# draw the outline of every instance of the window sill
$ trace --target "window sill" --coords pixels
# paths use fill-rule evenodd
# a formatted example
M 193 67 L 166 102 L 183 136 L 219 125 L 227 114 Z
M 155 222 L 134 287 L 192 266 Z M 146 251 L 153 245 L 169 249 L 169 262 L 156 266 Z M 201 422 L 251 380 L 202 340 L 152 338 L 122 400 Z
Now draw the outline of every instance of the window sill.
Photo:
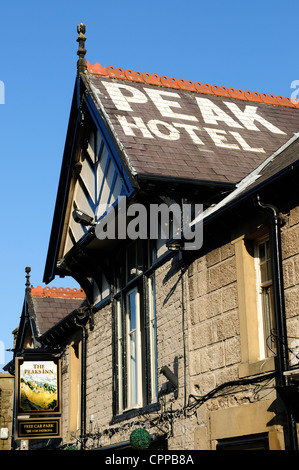
M 274 371 L 276 368 L 275 360 L 275 356 L 271 357 L 265 359 L 250 363 L 248 362 L 240 364 L 239 369 L 239 377 L 242 378 L 254 375 L 257 375 L 265 372 Z
M 145 413 L 149 413 L 160 410 L 160 404 L 158 403 L 154 403 L 141 408 L 135 408 L 123 411 L 122 413 L 113 417 L 110 423 L 110 425 L 124 421 L 141 415 Z

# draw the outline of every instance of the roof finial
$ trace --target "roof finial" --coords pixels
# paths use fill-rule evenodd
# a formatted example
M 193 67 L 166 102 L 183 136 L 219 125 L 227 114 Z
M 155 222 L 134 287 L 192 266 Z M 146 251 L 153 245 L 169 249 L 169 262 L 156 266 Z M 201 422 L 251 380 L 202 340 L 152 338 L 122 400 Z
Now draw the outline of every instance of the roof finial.
M 77 25 L 77 31 L 79 35 L 77 39 L 78 44 L 79 42 L 79 47 L 77 53 L 78 54 L 79 58 L 77 62 L 77 68 L 78 74 L 83 73 L 87 70 L 87 62 L 85 58 L 86 51 L 85 46 L 86 36 L 85 38 L 86 26 L 82 23 L 81 23 Z
M 25 282 L 26 289 L 30 289 L 30 277 L 31 267 L 25 267 L 26 277 L 26 284 Z

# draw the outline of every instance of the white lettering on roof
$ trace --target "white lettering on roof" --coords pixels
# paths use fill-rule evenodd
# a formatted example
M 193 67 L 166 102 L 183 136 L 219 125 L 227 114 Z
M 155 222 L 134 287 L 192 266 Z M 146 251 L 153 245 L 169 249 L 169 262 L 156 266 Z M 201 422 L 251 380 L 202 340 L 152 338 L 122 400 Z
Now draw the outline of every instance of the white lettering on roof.
M 259 131 L 259 130 L 254 123 L 254 121 L 257 121 L 273 133 L 282 134 L 286 134 L 261 116 L 257 114 L 257 107 L 255 106 L 246 105 L 244 111 L 241 111 L 235 103 L 225 102 L 224 103 L 233 113 L 245 127 L 246 129 L 251 130 Z
M 180 134 L 178 130 L 175 128 L 169 123 L 158 120 L 149 120 L 148 125 L 149 129 L 157 136 L 164 139 L 169 140 L 177 140 L 180 138 Z M 166 133 L 161 131 L 165 129 L 166 127 Z
M 200 131 L 200 128 L 197 126 L 188 124 L 178 123 L 173 123 L 174 126 L 178 128 L 182 128 L 186 130 L 189 135 L 194 143 L 200 145 L 204 145 L 204 144 L 200 138 L 198 136 L 195 131 L 195 130 Z
M 120 83 L 102 81 L 117 110 L 127 112 L 131 115 L 115 115 L 126 136 L 137 136 L 141 133 L 144 138 L 149 139 L 157 138 L 166 140 L 175 141 L 187 135 L 194 144 L 202 146 L 206 145 L 208 138 L 212 141 L 216 147 L 226 148 L 258 153 L 266 152 L 262 147 L 252 147 L 239 132 L 217 128 L 207 127 L 205 125 L 218 126 L 223 123 L 229 128 L 241 129 L 246 132 L 251 131 L 258 132 L 262 131 L 256 126 L 257 122 L 273 134 L 286 134 L 258 113 L 258 107 L 246 104 L 243 110 L 233 102 L 221 101 L 229 110 L 226 112 L 209 98 L 196 96 L 193 102 L 193 109 L 198 111 L 198 116 L 184 113 L 184 95 L 180 96 L 177 92 L 168 91 L 143 87 L 144 92 L 133 86 Z M 152 118 L 155 116 L 152 103 L 163 118 L 171 119 L 171 122 Z M 186 123 L 176 122 L 176 120 L 199 121 L 201 117 L 204 126 Z M 146 112 L 142 114 L 143 105 Z M 173 108 L 182 112 L 175 112 Z M 146 114 L 149 120 L 145 121 Z M 232 112 L 233 117 L 227 113 Z
M 226 131 L 219 129 L 205 128 L 206 131 L 210 136 L 214 142 L 216 146 L 221 147 L 228 148 L 237 149 L 240 147 L 236 144 L 231 144 L 227 142 L 227 138 L 224 136 L 227 134 Z
M 122 84 L 107 82 L 102 81 L 106 89 L 115 105 L 118 110 L 127 111 L 133 111 L 129 103 L 146 103 L 148 100 L 146 95 L 134 87 Z M 130 93 L 129 96 L 122 94 L 122 89 Z
M 206 124 L 218 125 L 218 121 L 222 121 L 226 123 L 230 127 L 242 128 L 244 127 L 233 119 L 226 113 L 222 110 L 214 103 L 210 100 L 206 98 L 196 97 L 196 100 L 204 120 Z
M 134 123 L 130 123 L 125 116 L 122 116 L 118 115 L 116 116 L 120 123 L 122 127 L 124 132 L 126 135 L 135 136 L 133 129 L 137 129 L 141 131 L 143 137 L 150 138 L 154 138 L 147 128 L 145 124 L 141 118 L 132 116 Z
M 175 112 L 170 108 L 172 107 L 181 108 L 181 105 L 176 101 L 167 100 L 163 99 L 162 95 L 166 97 L 167 96 L 180 99 L 179 94 L 174 92 L 169 92 L 158 89 L 154 89 L 144 88 L 146 92 L 149 96 L 163 117 L 167 117 L 187 120 L 198 121 L 197 117 L 190 115 L 173 113 Z
M 238 142 L 243 150 L 248 151 L 260 153 L 265 153 L 265 150 L 262 148 L 254 148 L 249 146 L 248 144 L 241 135 L 237 132 L 230 131 L 230 132 Z

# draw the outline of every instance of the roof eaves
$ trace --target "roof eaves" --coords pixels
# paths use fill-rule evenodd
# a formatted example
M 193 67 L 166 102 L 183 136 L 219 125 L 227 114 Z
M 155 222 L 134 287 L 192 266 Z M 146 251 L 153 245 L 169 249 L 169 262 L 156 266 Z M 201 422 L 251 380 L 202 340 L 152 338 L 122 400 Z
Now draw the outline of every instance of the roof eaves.
M 78 309 L 75 309 L 42 334 L 38 339 L 43 344 L 55 342 L 55 339 L 63 337 L 68 333 L 69 333 L 78 327 L 74 321 L 75 316 L 78 314 Z M 87 306 L 86 302 L 83 302 L 81 308 Z
M 39 337 L 39 341 L 43 344 L 47 343 L 51 343 L 51 339 L 55 337 L 59 337 L 61 331 L 70 330 L 72 325 L 73 325 L 73 317 L 75 316 L 76 310 L 73 311 L 69 313 L 69 314 L 54 325 L 42 334 Z

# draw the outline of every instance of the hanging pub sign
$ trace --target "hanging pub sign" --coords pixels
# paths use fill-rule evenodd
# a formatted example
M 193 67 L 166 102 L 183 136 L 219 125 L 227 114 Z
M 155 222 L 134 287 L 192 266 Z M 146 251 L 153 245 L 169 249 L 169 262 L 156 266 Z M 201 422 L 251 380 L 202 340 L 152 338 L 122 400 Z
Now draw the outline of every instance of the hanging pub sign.
M 23 357 L 16 358 L 16 388 L 17 410 L 17 415 L 56 415 L 61 413 L 61 401 L 60 366 L 60 359 L 53 357 L 35 358 L 31 356 L 27 358 Z

